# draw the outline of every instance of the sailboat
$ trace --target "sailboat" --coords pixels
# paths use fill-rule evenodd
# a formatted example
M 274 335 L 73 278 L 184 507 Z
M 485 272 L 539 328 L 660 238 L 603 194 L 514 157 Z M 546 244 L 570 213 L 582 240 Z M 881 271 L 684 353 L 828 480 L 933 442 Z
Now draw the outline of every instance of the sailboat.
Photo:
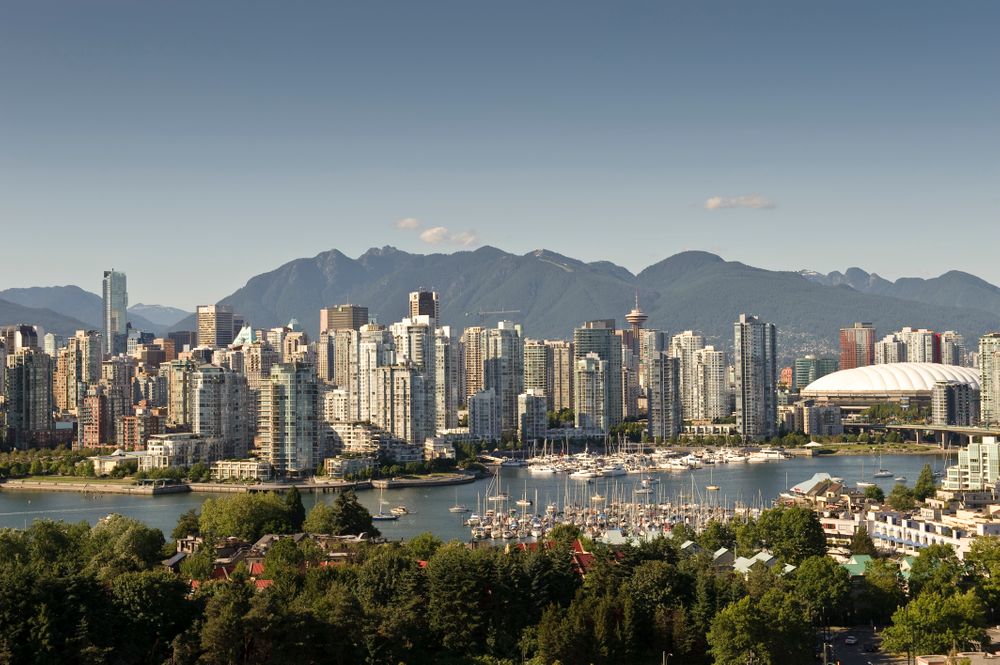
M 882 456 L 880 452 L 879 457 L 879 468 L 873 475 L 874 478 L 889 478 L 893 477 L 893 472 L 882 467 Z
M 874 487 L 876 483 L 863 480 L 860 480 L 856 483 L 856 487 L 864 489 L 870 487 Z M 861 463 L 861 478 L 863 479 L 865 477 L 864 470 L 864 462 L 862 458 Z
M 391 521 L 400 519 L 398 514 L 384 512 L 383 506 L 386 502 L 383 500 L 384 488 L 380 489 L 379 506 L 379 511 L 372 515 L 372 521 Z
M 524 492 L 521 498 L 516 501 L 516 505 L 523 507 L 527 507 L 532 505 L 532 501 L 527 498 L 527 492 L 526 479 L 525 481 L 524 488 Z
M 456 487 L 455 494 L 455 501 L 454 505 L 449 508 L 449 512 L 459 514 L 467 513 L 471 511 L 466 505 L 458 503 L 458 491 Z
M 720 490 L 720 487 L 714 483 L 714 466 L 710 471 L 710 484 L 706 486 L 706 490 L 712 492 L 716 492 Z

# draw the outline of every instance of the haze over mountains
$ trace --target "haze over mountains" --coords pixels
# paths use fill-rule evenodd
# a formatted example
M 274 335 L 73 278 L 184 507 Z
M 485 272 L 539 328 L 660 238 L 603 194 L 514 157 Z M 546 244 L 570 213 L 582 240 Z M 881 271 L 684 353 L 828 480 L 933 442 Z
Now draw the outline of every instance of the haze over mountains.
M 103 329 L 103 305 L 101 296 L 72 285 L 67 286 L 12 288 L 0 291 L 0 324 L 17 323 L 37 323 L 49 331 L 64 335 L 70 334 L 78 329 Z M 165 332 L 174 324 L 190 314 L 175 308 L 139 304 L 129 308 L 129 318 L 134 328 L 159 334 Z M 44 322 L 34 310 L 38 310 L 42 313 L 48 312 Z
M 972 344 L 981 333 L 1000 328 L 1000 289 L 968 273 L 953 271 L 933 279 L 906 278 L 892 282 L 856 268 L 827 275 L 767 270 L 725 260 L 708 252 L 689 251 L 671 256 L 635 274 L 610 262 L 584 262 L 543 249 L 519 256 L 491 247 L 446 254 L 412 254 L 389 247 L 371 249 L 356 259 L 335 249 L 287 263 L 272 271 L 250 278 L 246 285 L 222 300 L 256 327 L 275 327 L 296 318 L 312 336 L 318 334 L 318 312 L 321 307 L 348 302 L 367 305 L 373 318 L 387 324 L 406 315 L 408 292 L 422 287 L 440 292 L 443 322 L 459 328 L 508 318 L 524 324 L 526 336 L 568 338 L 583 320 L 614 317 L 622 326 L 624 314 L 632 308 L 637 288 L 643 310 L 649 315 L 647 326 L 675 332 L 687 329 L 701 330 L 710 341 L 725 347 L 731 346 L 733 322 L 740 312 L 752 313 L 777 324 L 782 355 L 835 351 L 839 328 L 854 321 L 872 321 L 883 334 L 907 325 L 962 332 Z M 0 323 L 23 321 L 29 312 L 10 309 L 10 305 L 48 309 L 49 329 L 66 333 L 82 321 L 100 323 L 100 298 L 75 286 L 0 290 Z M 129 312 L 134 327 L 160 332 L 183 311 L 138 305 Z M 193 315 L 174 322 L 172 329 L 195 330 Z M 479 315 L 479 311 L 519 310 L 507 315 Z M 61 323 L 52 316 L 73 319 Z

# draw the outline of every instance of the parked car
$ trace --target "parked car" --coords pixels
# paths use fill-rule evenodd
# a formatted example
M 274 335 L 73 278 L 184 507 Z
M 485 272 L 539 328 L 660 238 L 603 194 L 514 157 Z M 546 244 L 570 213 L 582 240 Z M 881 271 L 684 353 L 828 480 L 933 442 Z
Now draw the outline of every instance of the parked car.
M 856 645 L 858 641 L 857 637 L 856 637 L 852 635 L 847 635 L 849 636 L 845 637 L 844 642 L 847 645 Z

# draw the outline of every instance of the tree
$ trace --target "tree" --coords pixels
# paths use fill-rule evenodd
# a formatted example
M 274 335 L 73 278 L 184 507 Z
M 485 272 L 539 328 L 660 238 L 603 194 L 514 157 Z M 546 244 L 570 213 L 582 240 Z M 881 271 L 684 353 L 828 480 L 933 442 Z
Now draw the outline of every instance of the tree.
M 958 558 L 953 547 L 945 544 L 934 544 L 922 549 L 911 567 L 909 580 L 908 580 L 911 597 L 916 597 L 925 592 L 936 592 L 940 594 L 948 594 L 965 587 L 966 571 L 962 563 Z
M 172 539 L 176 541 L 189 536 L 197 536 L 200 532 L 198 511 L 193 508 L 179 515 L 176 525 L 171 534 Z
M 913 491 L 915 498 L 919 501 L 925 501 L 926 499 L 934 496 L 937 488 L 932 469 L 930 464 L 925 464 L 922 469 L 916 482 Z
M 157 529 L 152 529 L 137 520 L 115 514 L 104 519 L 91 529 L 83 546 L 85 554 L 89 560 L 84 571 L 93 573 L 103 581 L 110 581 L 120 574 L 148 569 L 160 561 L 165 540 L 162 533 Z
M 714 552 L 722 548 L 733 549 L 736 544 L 736 536 L 734 530 L 728 525 L 717 520 L 710 520 L 705 527 L 697 537 L 698 544 L 708 552 Z
M 850 551 L 852 555 L 870 555 L 874 556 L 877 552 L 876 547 L 868 532 L 866 524 L 862 524 L 856 528 L 851 540 Z
M 303 528 L 310 533 L 338 535 L 357 535 L 366 534 L 371 537 L 376 537 L 380 535 L 379 531 L 374 527 L 370 512 L 358 501 L 354 490 L 346 490 L 338 494 L 332 505 L 321 503 L 314 506 L 303 523 Z
M 193 482 L 208 482 L 211 478 L 211 470 L 210 466 L 202 462 L 197 462 L 190 467 L 187 474 L 189 479 Z
M 845 568 L 826 556 L 813 556 L 804 560 L 794 572 L 792 593 L 807 610 L 811 622 L 815 625 L 823 625 L 846 615 L 850 590 L 850 578 Z
M 915 498 L 912 490 L 902 484 L 895 484 L 886 501 L 889 506 L 895 510 L 902 512 L 911 511 L 915 506 Z
M 982 600 L 988 613 L 988 618 L 993 622 L 1000 614 L 1000 539 L 988 537 L 980 537 L 973 539 L 969 552 L 964 557 L 965 563 L 969 566 L 971 577 L 974 581 L 976 591 Z
M 883 644 L 886 651 L 916 653 L 943 653 L 955 649 L 965 649 L 972 641 L 981 642 L 986 638 L 983 628 L 985 621 L 981 602 L 973 592 L 944 594 L 931 591 L 919 596 L 893 614 L 892 625 L 883 631 Z
M 707 639 L 715 665 L 745 665 L 751 652 L 760 665 L 779 665 L 792 662 L 799 663 L 810 662 L 812 655 L 813 631 L 804 614 L 802 607 L 793 596 L 775 587 L 768 592 L 757 602 L 748 596 L 724 608 L 713 620 Z
M 112 580 L 110 586 L 111 596 L 119 610 L 121 618 L 117 626 L 122 635 L 123 648 L 116 654 L 126 661 L 143 662 L 162 662 L 171 643 L 177 635 L 189 627 L 194 619 L 196 607 L 186 597 L 190 589 L 184 581 L 165 571 L 144 571 L 122 574 Z
M 306 513 L 299 490 L 293 485 L 285 495 L 285 504 L 287 508 L 291 528 L 293 532 L 300 532 L 306 517 Z
M 864 494 L 865 498 L 880 504 L 885 501 L 885 494 L 881 487 L 876 485 L 872 485 L 865 488 Z
M 435 537 L 430 532 L 426 532 L 413 537 L 406 544 L 406 548 L 415 559 L 424 561 L 429 560 L 434 553 L 443 545 L 442 541 Z
M 279 575 L 286 573 L 297 573 L 305 561 L 305 555 L 292 538 L 282 538 L 270 544 L 264 557 L 264 574 L 265 578 L 274 580 Z
M 858 592 L 858 611 L 859 617 L 877 623 L 883 624 L 887 622 L 892 613 L 905 603 L 905 595 L 903 591 L 903 582 L 898 565 L 891 561 L 880 559 L 873 559 L 867 564 L 864 576 Z
M 245 618 L 251 609 L 251 602 L 254 592 L 244 574 L 238 574 L 226 584 L 215 585 L 205 607 L 204 618 L 200 633 L 200 642 L 204 653 L 200 661 L 212 665 L 229 665 L 235 663 L 253 662 L 252 653 L 254 631 Z
M 787 563 L 797 565 L 807 557 L 826 555 L 826 540 L 824 531 L 817 515 L 812 509 L 796 506 L 775 508 L 763 511 L 756 523 L 755 529 L 757 536 L 763 547 L 767 548 L 777 557 Z
M 207 500 L 203 503 L 199 524 L 201 534 L 210 538 L 227 537 L 238 537 L 252 542 L 269 533 L 286 534 L 292 531 L 287 505 L 283 499 L 273 492 L 237 494 Z

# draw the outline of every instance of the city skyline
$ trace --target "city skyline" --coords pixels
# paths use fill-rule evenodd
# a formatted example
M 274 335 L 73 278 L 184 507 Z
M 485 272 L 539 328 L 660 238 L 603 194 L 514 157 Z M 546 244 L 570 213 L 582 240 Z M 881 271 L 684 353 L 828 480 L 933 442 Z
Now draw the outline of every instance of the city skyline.
M 685 249 L 705 249 L 735 260 L 776 269 L 843 270 L 853 264 L 892 278 L 965 270 L 996 284 L 1000 277 L 987 243 L 968 242 L 996 221 L 995 157 L 997 89 L 981 83 L 996 79 L 1000 48 L 990 31 L 1000 8 L 984 2 L 948 8 L 930 3 L 839 6 L 836 11 L 785 2 L 757 8 L 708 3 L 625 8 L 574 3 L 488 8 L 434 2 L 415 7 L 330 7 L 288 12 L 260 5 L 218 3 L 205 7 L 179 3 L 168 7 L 65 3 L 7 6 L 0 30 L 0 82 L 9 93 L 0 130 L 0 216 L 9 221 L 0 282 L 13 286 L 92 283 L 84 279 L 111 263 L 132 277 L 133 301 L 185 307 L 219 300 L 251 276 L 331 246 L 355 256 L 372 246 L 393 245 L 414 253 L 489 245 L 522 254 L 542 246 L 587 260 L 610 260 L 633 270 Z M 225 232 L 228 250 L 188 271 L 177 270 L 175 253 L 146 251 L 152 237 L 192 245 Z M 882 244 L 855 242 L 874 227 L 907 238 L 909 252 L 886 252 Z M 39 234 L 75 237 L 48 247 L 43 261 L 25 249 Z M 816 244 L 813 233 L 787 233 L 800 227 L 838 229 Z M 268 236 L 278 229 L 295 229 L 278 243 Z M 112 240 L 116 256 L 99 251 Z

